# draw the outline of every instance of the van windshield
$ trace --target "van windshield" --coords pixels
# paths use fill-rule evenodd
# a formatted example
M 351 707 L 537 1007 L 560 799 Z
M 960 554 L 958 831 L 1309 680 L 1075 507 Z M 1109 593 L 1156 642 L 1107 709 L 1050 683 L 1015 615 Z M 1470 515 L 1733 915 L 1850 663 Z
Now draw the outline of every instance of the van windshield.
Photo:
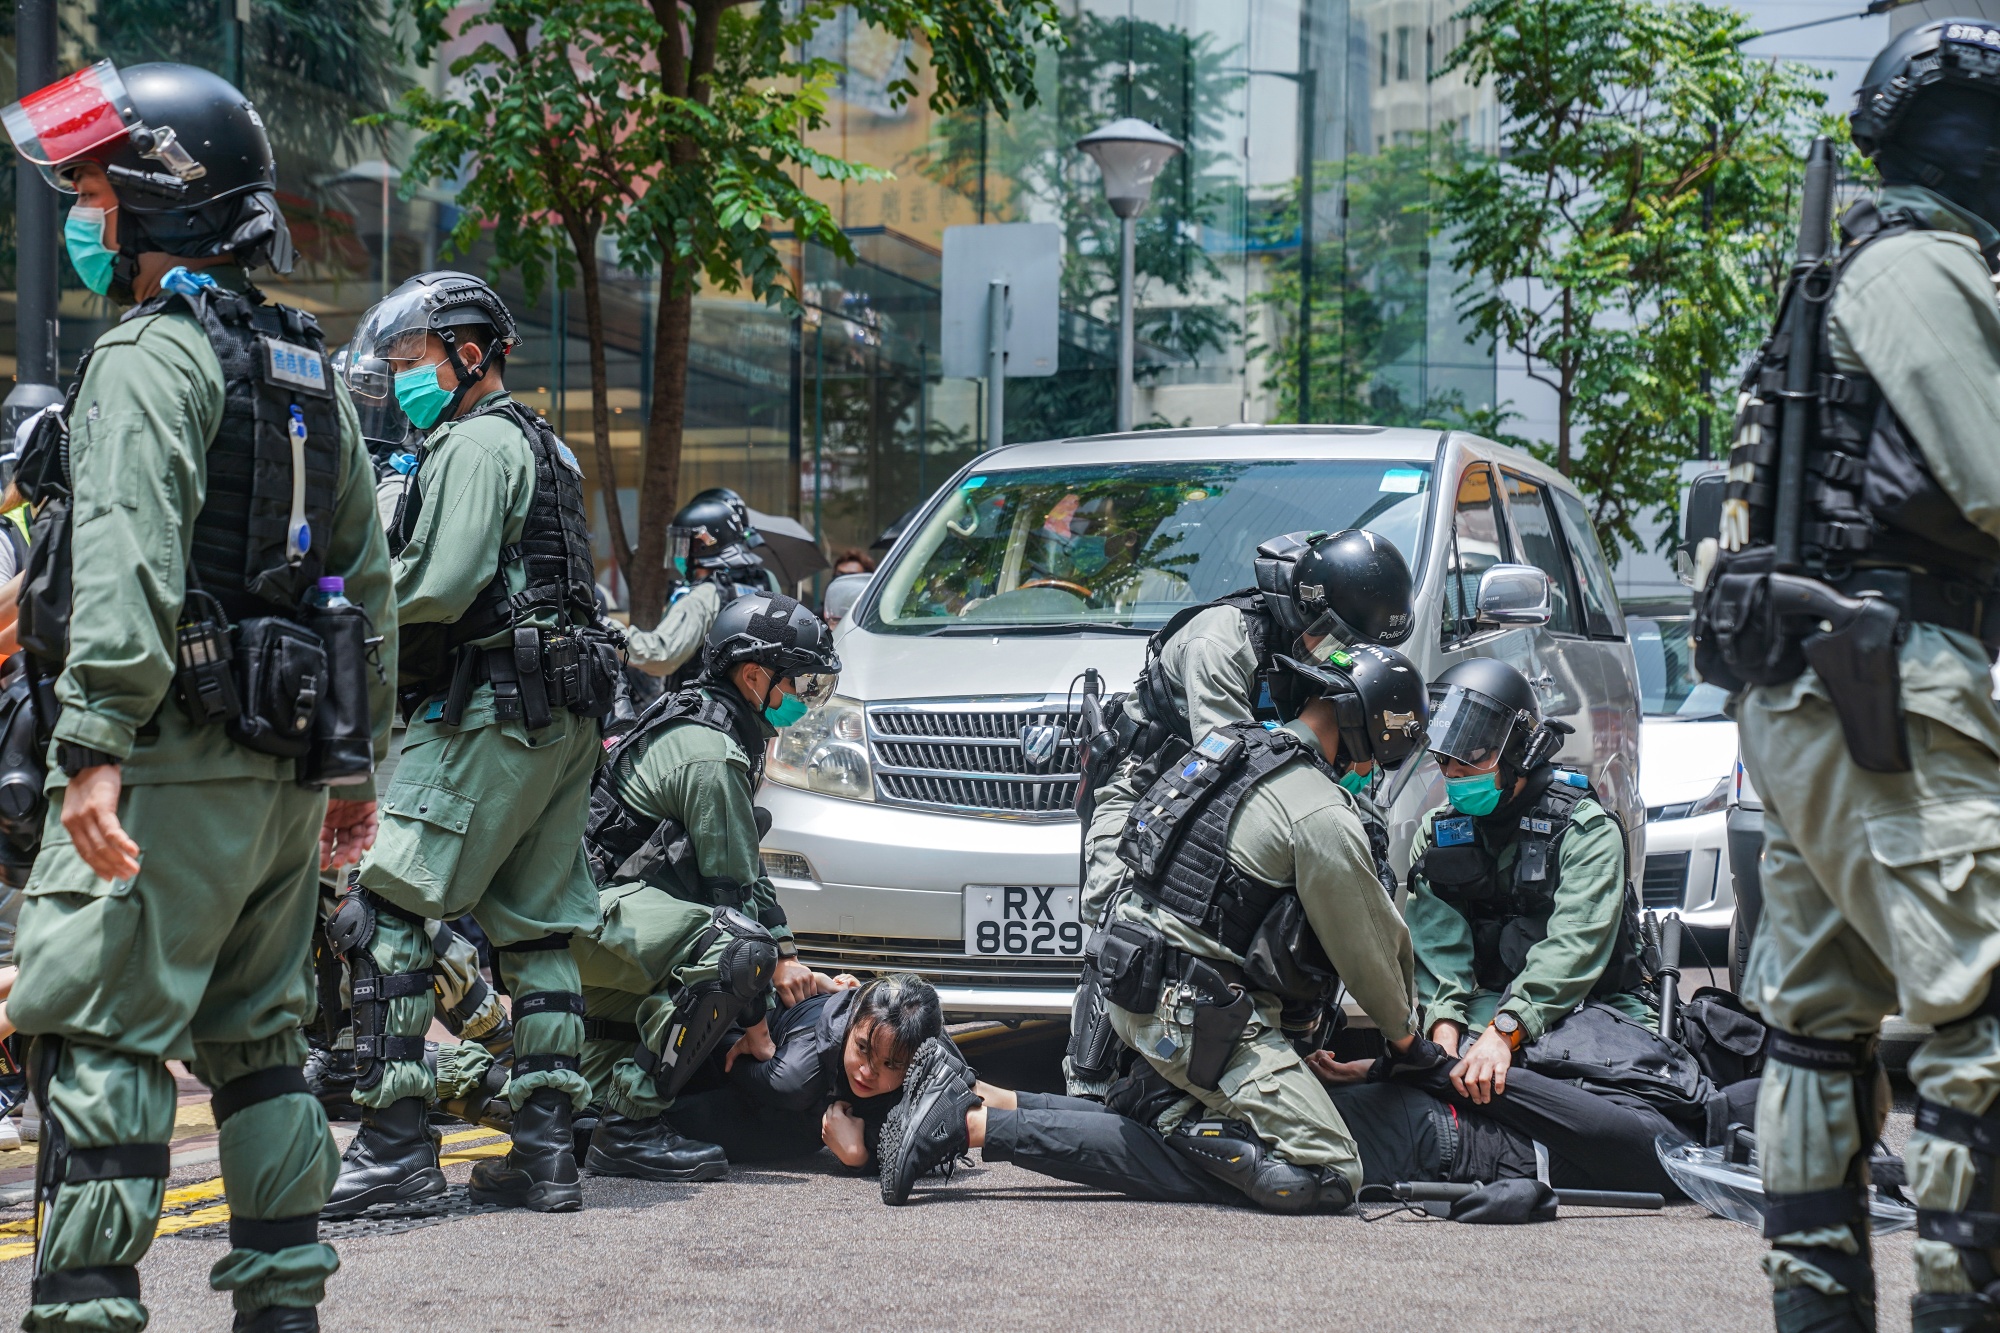
M 881 588 L 862 621 L 870 631 L 910 634 L 966 632 L 1152 631 L 1181 609 L 1254 584 L 1253 555 L 1258 544 L 1287 533 L 1365 527 L 1395 543 L 1414 569 L 1420 567 L 1431 472 L 1429 462 L 1345 460 L 1213 460 L 988 471 L 972 474 L 923 525 L 899 541 Z

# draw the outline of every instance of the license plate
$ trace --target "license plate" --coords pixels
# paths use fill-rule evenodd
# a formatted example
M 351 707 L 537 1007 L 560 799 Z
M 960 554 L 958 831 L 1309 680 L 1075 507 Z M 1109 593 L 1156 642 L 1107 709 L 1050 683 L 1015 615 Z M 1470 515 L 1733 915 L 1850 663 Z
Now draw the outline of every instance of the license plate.
M 1079 918 L 1080 891 L 1074 887 L 967 885 L 964 891 L 964 942 L 966 955 L 997 957 L 1050 958 L 1081 956 L 1085 932 Z

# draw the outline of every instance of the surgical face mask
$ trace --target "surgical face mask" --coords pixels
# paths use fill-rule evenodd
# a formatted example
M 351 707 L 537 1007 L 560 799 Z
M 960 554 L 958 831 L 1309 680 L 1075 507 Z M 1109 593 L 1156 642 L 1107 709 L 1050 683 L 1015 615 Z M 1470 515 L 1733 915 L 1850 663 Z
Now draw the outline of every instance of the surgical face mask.
M 405 414 L 419 430 L 428 430 L 435 426 L 452 398 L 451 392 L 440 386 L 438 372 L 441 362 L 415 367 L 397 374 L 393 383 L 396 397 Z
M 67 251 L 82 280 L 88 289 L 99 295 L 108 294 L 111 285 L 117 253 L 105 246 L 103 238 L 108 211 L 97 207 L 78 205 L 71 209 L 65 223 L 64 238 Z
M 1491 814 L 1499 805 L 1501 796 L 1497 772 L 1486 772 L 1462 778 L 1446 778 L 1446 789 L 1448 800 L 1453 807 L 1464 814 L 1479 816 Z
M 1351 794 L 1358 794 L 1367 787 L 1372 774 L 1360 772 L 1352 767 L 1338 777 L 1338 783 L 1342 788 Z
M 803 718 L 809 709 L 805 699 L 794 693 L 785 693 L 780 696 L 780 703 L 775 707 L 766 707 L 763 711 L 764 718 L 775 727 L 781 729 L 788 727 Z

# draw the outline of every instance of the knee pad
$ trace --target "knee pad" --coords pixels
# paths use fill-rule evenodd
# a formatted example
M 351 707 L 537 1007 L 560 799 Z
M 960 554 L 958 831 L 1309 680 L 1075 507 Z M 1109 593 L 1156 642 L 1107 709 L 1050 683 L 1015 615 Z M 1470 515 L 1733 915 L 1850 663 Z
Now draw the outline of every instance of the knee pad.
M 1801 1035 L 1770 1029 L 1765 1052 L 1768 1060 L 1828 1075 L 1846 1075 L 1852 1082 L 1860 1144 L 1843 1170 L 1844 1183 L 1829 1190 L 1766 1194 L 1763 1234 L 1780 1250 L 1817 1269 L 1847 1288 L 1851 1301 L 1858 1319 L 1864 1309 L 1871 1324 L 1875 1289 L 1872 1264 L 1868 1161 L 1886 1118 L 1889 1103 L 1882 1094 L 1886 1076 L 1878 1056 L 1875 1036 L 1840 1041 Z M 1782 1236 L 1833 1228 L 1845 1228 L 1853 1239 L 1855 1253 L 1834 1246 L 1786 1244 Z M 1791 1306 L 1814 1304 L 1801 1296 L 1790 1301 Z M 1781 1312 L 1790 1306 L 1781 1299 L 1776 1303 Z
M 738 1000 L 750 1001 L 761 997 L 770 987 L 778 956 L 776 941 L 767 928 L 732 907 L 716 908 L 708 931 L 698 945 L 696 953 L 706 953 L 719 937 L 727 937 L 719 963 L 719 985 Z
M 1350 1206 L 1354 1198 L 1345 1176 L 1331 1167 L 1297 1166 L 1273 1155 L 1247 1123 L 1238 1120 L 1188 1119 L 1167 1136 L 1168 1145 L 1209 1174 L 1242 1191 L 1260 1209 L 1282 1213 L 1339 1212 Z
M 2000 1250 L 2000 1163 L 2000 1106 L 1979 1116 L 1920 1097 L 1915 1116 L 1915 1130 L 1968 1148 L 1975 1174 L 1967 1206 L 1957 1211 L 1917 1208 L 1918 1232 L 1921 1238 L 1955 1246 L 1969 1282 L 1987 1298 L 2000 1298 L 2000 1272 L 1994 1261 L 1995 1250 Z M 1975 1323 L 1967 1328 L 1986 1327 Z
M 330 946 L 348 963 L 357 1089 L 369 1089 L 379 1084 L 387 1061 L 422 1061 L 426 1055 L 423 1035 L 393 1035 L 388 1032 L 390 1000 L 433 994 L 434 984 L 431 970 L 400 973 L 383 973 L 368 946 L 376 933 L 376 907 L 384 905 L 363 890 L 343 895 L 326 927 Z
M 718 1046 L 752 1003 L 741 998 L 720 981 L 681 989 L 676 996 L 658 1051 L 643 1043 L 634 1049 L 634 1058 L 641 1070 L 650 1076 L 659 1095 L 671 1101 L 692 1078 L 701 1065 Z

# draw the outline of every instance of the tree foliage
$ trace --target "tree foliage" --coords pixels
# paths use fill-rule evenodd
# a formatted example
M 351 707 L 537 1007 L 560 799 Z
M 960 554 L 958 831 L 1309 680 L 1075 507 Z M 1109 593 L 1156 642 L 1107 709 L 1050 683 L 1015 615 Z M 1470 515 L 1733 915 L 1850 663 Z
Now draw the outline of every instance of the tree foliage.
M 595 455 L 615 556 L 630 584 L 633 615 L 649 622 L 665 600 L 665 528 L 676 506 L 694 293 L 701 288 L 737 292 L 791 310 L 798 300 L 776 230 L 854 257 L 836 213 L 812 192 L 812 183 L 883 179 L 885 171 L 816 150 L 809 136 L 825 127 L 840 65 L 808 54 L 813 34 L 840 13 L 834 0 L 499 0 L 468 16 L 454 0 L 397 0 L 414 20 L 420 55 L 431 56 L 464 25 L 486 39 L 451 64 L 452 84 L 441 94 L 413 94 L 401 114 L 420 133 L 416 174 L 460 180 L 461 245 L 491 226 L 499 262 L 535 284 L 558 253 L 557 278 L 582 282 L 591 342 Z M 896 106 L 923 95 L 935 111 L 989 106 L 1004 115 L 1011 97 L 1032 105 L 1035 50 L 1056 36 L 1054 0 L 853 0 L 855 18 L 911 42 L 911 54 L 887 89 Z M 624 266 L 659 273 L 649 411 L 640 455 L 638 533 L 628 538 L 617 515 L 605 403 L 602 311 L 594 296 L 599 236 L 609 239 Z
M 1435 221 L 1465 281 L 1458 290 L 1462 316 L 1555 395 L 1558 428 L 1544 454 L 1591 499 L 1600 528 L 1631 543 L 1639 515 L 1674 504 L 1678 462 L 1694 456 L 1699 420 L 1710 415 L 1772 313 L 1771 256 L 1783 252 L 1795 227 L 1796 183 L 1820 98 L 1804 68 L 1745 55 L 1738 44 L 1754 33 L 1739 11 L 1702 0 L 1475 0 L 1463 11 L 1471 34 L 1443 65 L 1485 83 L 1498 101 L 1507 149 L 1499 156 L 1464 155 L 1433 172 Z M 1712 217 L 1704 219 L 1704 187 L 1712 189 Z M 1714 389 L 1702 393 L 1702 370 L 1712 372 Z

